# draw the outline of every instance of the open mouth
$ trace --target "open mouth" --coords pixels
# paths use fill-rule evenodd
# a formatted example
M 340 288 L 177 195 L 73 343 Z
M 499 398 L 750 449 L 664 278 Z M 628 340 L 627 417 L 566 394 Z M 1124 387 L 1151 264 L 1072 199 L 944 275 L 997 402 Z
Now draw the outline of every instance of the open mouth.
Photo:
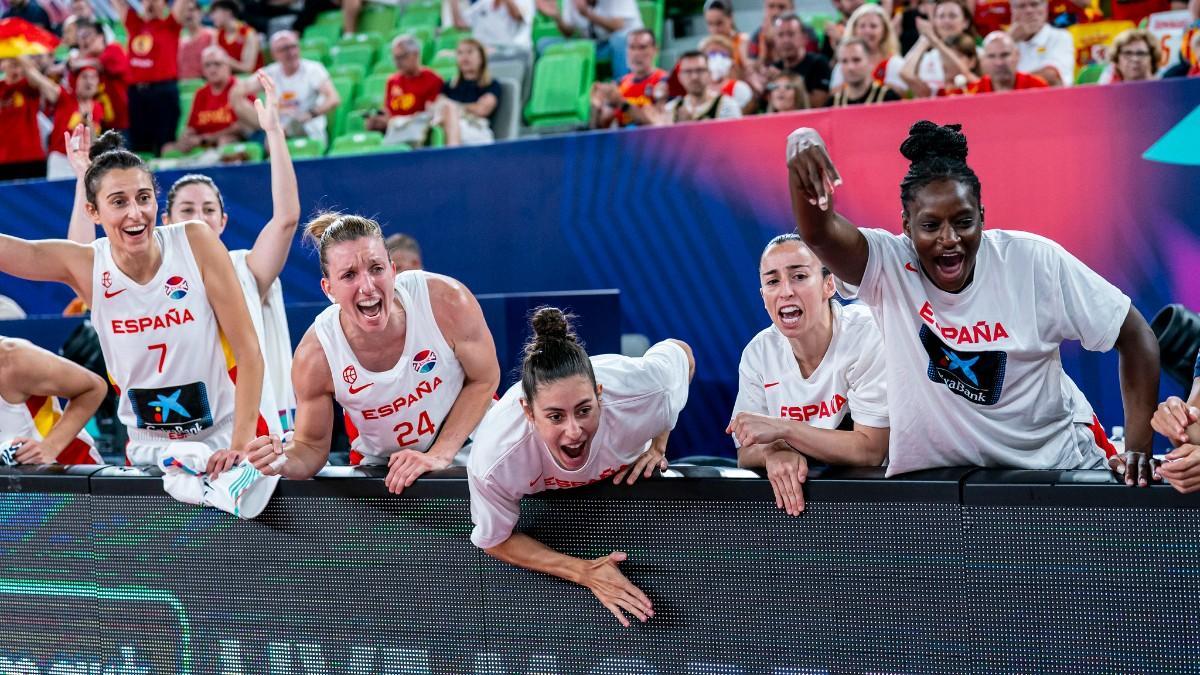
M 803 311 L 798 305 L 786 305 L 778 309 L 778 314 L 781 324 L 786 327 L 794 327 L 799 325 Z
M 939 275 L 946 280 L 956 280 L 961 277 L 965 260 L 965 256 L 961 253 L 947 253 L 938 256 L 934 259 L 935 267 Z
M 356 303 L 356 307 L 361 314 L 368 318 L 375 318 L 381 315 L 383 305 L 382 298 L 377 298 L 369 300 L 361 300 Z
M 577 459 L 582 456 L 586 445 L 586 440 L 585 440 L 573 445 L 560 445 L 560 449 L 563 453 L 563 454 L 572 459 Z
M 148 225 L 144 224 L 136 225 L 123 227 L 121 230 L 124 235 L 131 238 L 135 238 L 144 234 L 148 229 Z

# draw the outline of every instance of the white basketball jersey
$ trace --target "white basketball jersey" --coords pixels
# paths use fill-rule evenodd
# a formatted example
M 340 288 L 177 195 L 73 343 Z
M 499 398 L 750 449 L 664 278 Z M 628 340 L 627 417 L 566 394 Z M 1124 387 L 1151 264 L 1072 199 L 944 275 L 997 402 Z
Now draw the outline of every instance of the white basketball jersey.
M 884 352 L 881 335 L 868 307 L 861 305 L 841 306 L 834 302 L 833 335 L 825 355 L 815 370 L 807 378 L 802 374 L 788 339 L 772 325 L 759 333 L 744 350 L 739 368 L 739 390 L 733 413 L 750 412 L 790 419 L 826 429 L 839 429 L 848 411 L 855 422 L 877 428 L 889 427 Z
M 9 447 L 13 439 L 20 438 L 43 439 L 63 415 L 58 400 L 52 396 L 32 396 L 22 403 L 12 403 L 0 398 L 0 449 Z M 99 464 L 103 462 L 90 435 L 82 430 L 77 435 L 58 456 L 58 464 Z
M 147 451 L 177 440 L 199 441 L 214 448 L 225 448 L 231 441 L 234 409 L 233 358 L 212 309 L 183 225 L 158 226 L 153 233 L 162 251 L 162 264 L 152 280 L 141 286 L 126 276 L 114 263 L 107 237 L 94 242 L 92 318 L 112 381 L 120 395 L 119 416 L 129 433 L 128 459 L 133 465 L 156 461 Z
M 405 310 L 407 330 L 402 354 L 393 369 L 381 373 L 368 370 L 358 361 L 345 336 L 340 321 L 341 308 L 335 304 L 322 312 L 314 322 L 315 331 L 324 351 L 332 374 L 336 401 L 343 407 L 351 449 L 361 455 L 363 464 L 383 464 L 395 452 L 406 449 L 424 452 L 432 445 L 463 386 L 464 378 L 463 368 L 438 327 L 431 307 L 427 276 L 424 271 L 407 271 L 396 276 L 395 295 Z

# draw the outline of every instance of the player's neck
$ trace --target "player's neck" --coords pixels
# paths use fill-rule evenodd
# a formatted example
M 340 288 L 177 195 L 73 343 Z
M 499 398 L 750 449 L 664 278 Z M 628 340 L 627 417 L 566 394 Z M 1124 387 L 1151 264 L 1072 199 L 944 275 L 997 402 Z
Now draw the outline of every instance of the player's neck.
M 831 311 L 828 322 L 824 322 L 796 338 L 789 338 L 789 343 L 803 377 L 808 378 L 820 365 L 829 349 L 833 335 L 833 317 Z

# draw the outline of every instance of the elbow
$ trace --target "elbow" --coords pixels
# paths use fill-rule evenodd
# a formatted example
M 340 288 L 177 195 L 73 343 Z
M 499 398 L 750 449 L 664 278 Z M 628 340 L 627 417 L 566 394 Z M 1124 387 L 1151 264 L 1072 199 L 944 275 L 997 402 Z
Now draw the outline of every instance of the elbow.
M 85 394 L 93 412 L 97 409 L 107 395 L 108 391 L 108 385 L 106 381 L 99 376 L 93 373 L 89 373 L 88 382 L 89 386 Z
M 693 379 L 695 372 L 695 362 L 693 350 L 686 342 L 676 339 L 671 339 L 670 341 L 680 347 L 683 351 L 686 357 L 688 364 L 688 376 L 689 382 Z
M 1144 363 L 1157 365 L 1160 358 L 1158 341 L 1152 330 L 1139 311 L 1131 306 L 1123 323 L 1116 342 L 1116 348 L 1122 358 L 1130 357 Z

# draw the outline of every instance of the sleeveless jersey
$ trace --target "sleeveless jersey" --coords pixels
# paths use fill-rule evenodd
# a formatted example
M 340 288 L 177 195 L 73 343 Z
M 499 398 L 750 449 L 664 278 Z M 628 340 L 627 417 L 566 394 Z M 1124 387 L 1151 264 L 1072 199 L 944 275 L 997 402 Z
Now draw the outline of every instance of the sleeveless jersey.
M 248 36 L 254 31 L 251 27 L 243 23 L 239 23 L 234 39 L 229 39 L 224 30 L 217 30 L 217 43 L 228 55 L 234 61 L 240 61 Z M 261 47 L 257 59 L 255 66 L 256 70 L 262 68 L 264 64 L 264 59 Z
M 111 380 L 120 395 L 118 414 L 129 433 L 128 460 L 135 465 L 155 462 L 154 449 L 177 440 L 200 441 L 214 448 L 225 448 L 231 442 L 234 410 L 234 379 L 236 375 L 232 353 L 219 327 L 183 225 L 158 226 L 154 233 L 162 252 L 162 263 L 154 278 L 143 286 L 134 282 L 115 265 L 107 237 L 95 240 L 92 315 Z
M 401 273 L 396 279 L 395 295 L 405 310 L 407 330 L 402 355 L 388 372 L 372 372 L 358 361 L 346 338 L 340 322 L 341 307 L 333 305 L 322 312 L 314 321 L 315 333 L 321 344 L 333 376 L 335 400 L 343 407 L 347 432 L 351 443 L 352 463 L 385 464 L 390 455 L 401 450 L 428 451 L 463 386 L 465 372 L 437 325 L 431 306 L 427 273 L 414 270 Z
M 57 398 L 50 396 L 32 396 L 22 403 L 13 403 L 0 399 L 0 449 L 9 447 L 14 438 L 24 437 L 40 440 L 46 436 L 63 415 Z M 94 441 L 86 431 L 81 430 L 77 436 L 59 454 L 57 460 L 58 464 L 102 464 L 103 461 L 94 446 Z

